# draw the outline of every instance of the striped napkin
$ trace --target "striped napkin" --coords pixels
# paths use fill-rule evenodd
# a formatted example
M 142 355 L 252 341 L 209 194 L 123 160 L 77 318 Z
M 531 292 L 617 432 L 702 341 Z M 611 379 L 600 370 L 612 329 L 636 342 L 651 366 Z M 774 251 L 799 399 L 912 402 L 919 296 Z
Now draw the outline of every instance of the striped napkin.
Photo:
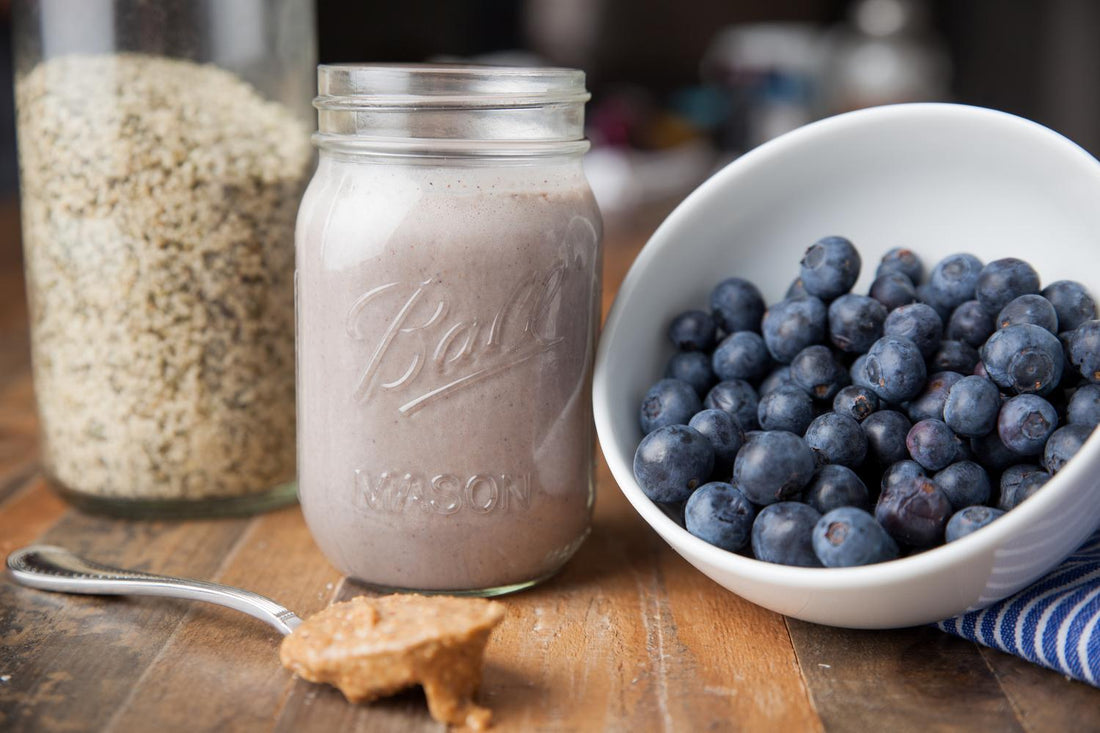
M 1099 531 L 1051 573 L 1022 591 L 979 611 L 970 612 L 938 623 L 940 629 L 975 642 L 1016 655 L 1094 686 L 1100 686 L 1100 533 Z

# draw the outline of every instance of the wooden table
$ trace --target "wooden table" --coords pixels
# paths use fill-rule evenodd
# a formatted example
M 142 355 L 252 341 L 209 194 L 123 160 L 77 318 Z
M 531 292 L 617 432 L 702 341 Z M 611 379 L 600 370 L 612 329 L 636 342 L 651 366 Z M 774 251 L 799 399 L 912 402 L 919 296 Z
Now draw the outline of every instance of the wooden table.
M 882 633 L 841 630 L 794 621 L 748 603 L 717 586 L 680 559 L 633 513 L 602 462 L 593 535 L 560 575 L 541 586 L 505 599 L 510 614 L 489 645 L 482 699 L 494 709 L 499 730 L 903 730 L 958 729 L 1054 731 L 1100 729 L 1100 691 L 996 651 L 986 650 L 928 627 Z M 29 731 L 336 731 L 439 730 L 429 719 L 419 690 L 370 706 L 348 705 L 336 691 L 297 680 L 278 666 L 278 635 L 258 621 L 218 607 L 159 599 L 110 599 L 51 594 L 18 587 L 3 579 L 0 583 L 0 730 Z M 60 544 L 104 562 L 156 572 L 210 579 L 253 589 L 305 615 L 357 592 L 320 556 L 295 506 L 251 519 L 169 522 L 124 521 L 87 516 L 69 508 L 46 487 L 39 475 L 25 308 L 14 206 L 0 209 L 0 555 L 34 541 Z M 656 212 L 608 226 L 605 306 L 658 217 Z

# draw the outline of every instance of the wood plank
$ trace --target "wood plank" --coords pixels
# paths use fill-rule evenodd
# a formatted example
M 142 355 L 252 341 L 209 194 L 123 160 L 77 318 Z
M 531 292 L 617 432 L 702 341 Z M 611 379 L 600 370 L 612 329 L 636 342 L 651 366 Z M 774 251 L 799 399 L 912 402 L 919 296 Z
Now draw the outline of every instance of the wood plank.
M 38 439 L 38 423 L 34 405 L 33 389 L 29 372 L 22 368 L 19 373 L 4 381 L 7 376 L 0 372 L 0 501 L 24 484 L 37 468 L 39 456 Z
M 788 619 L 788 625 L 810 693 L 827 731 L 865 732 L 870 730 L 911 731 L 983 730 L 1022 731 L 1011 704 L 974 644 L 946 634 L 930 626 L 888 631 L 861 631 L 828 627 Z
M 7 500 L 0 504 L 0 562 L 11 552 L 31 543 L 53 525 L 69 510 L 67 504 L 54 493 L 39 476 L 31 475 Z
M 1002 688 L 1010 700 L 1020 721 L 1026 730 L 1038 733 L 1042 731 L 1076 731 L 1080 733 L 1100 732 L 1100 690 L 1029 662 L 1013 655 L 985 647 L 979 647 L 982 656 L 998 679 Z

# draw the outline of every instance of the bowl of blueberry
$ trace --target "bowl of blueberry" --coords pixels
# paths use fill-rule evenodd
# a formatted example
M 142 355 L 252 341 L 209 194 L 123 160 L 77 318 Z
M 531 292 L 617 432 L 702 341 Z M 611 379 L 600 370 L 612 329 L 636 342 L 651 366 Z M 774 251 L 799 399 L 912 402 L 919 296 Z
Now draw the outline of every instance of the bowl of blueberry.
M 985 606 L 1020 590 L 1053 568 L 1100 526 L 1100 439 L 1092 435 L 1100 417 L 1100 215 L 1100 162 L 1065 138 L 1030 121 L 990 110 L 947 103 L 879 107 L 833 117 L 786 134 L 735 160 L 692 193 L 658 228 L 623 281 L 600 340 L 592 391 L 600 444 L 621 490 L 644 519 L 687 561 L 729 590 L 757 604 L 805 621 L 857 628 L 901 627 L 932 622 Z

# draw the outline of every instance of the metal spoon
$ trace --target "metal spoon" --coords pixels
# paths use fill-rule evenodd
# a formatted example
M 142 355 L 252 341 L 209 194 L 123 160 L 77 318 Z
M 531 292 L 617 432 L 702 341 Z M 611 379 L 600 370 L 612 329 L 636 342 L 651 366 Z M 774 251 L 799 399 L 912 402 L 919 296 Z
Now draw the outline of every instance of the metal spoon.
M 292 612 L 264 596 L 234 587 L 202 581 L 119 569 L 86 560 L 60 547 L 37 544 L 18 550 L 8 555 L 7 566 L 10 576 L 20 584 L 37 589 L 77 594 L 162 596 L 213 603 L 235 609 L 268 623 L 285 635 L 290 634 L 302 621 Z

